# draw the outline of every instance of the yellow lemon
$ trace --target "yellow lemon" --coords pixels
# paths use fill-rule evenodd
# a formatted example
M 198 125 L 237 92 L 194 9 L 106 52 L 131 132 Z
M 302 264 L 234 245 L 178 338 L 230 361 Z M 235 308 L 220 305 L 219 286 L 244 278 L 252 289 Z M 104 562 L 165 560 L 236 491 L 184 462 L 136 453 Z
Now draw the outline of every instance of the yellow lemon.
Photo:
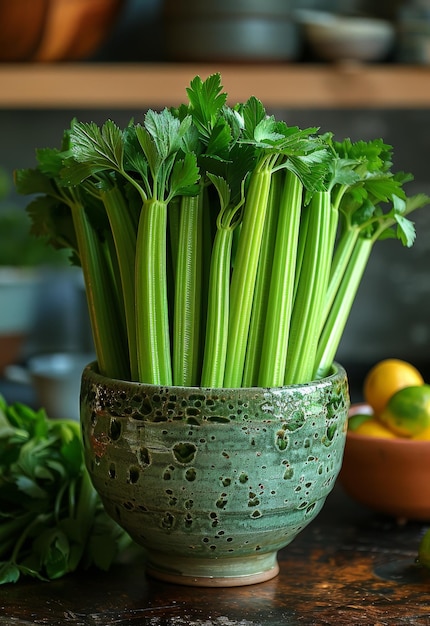
M 365 378 L 363 389 L 365 402 L 370 405 L 377 416 L 381 414 L 390 398 L 398 391 L 403 388 L 411 386 L 416 386 L 424 384 L 423 378 L 418 369 L 408 362 L 398 359 L 385 359 L 374 365 L 369 371 Z
M 430 442 L 430 427 L 428 427 L 420 433 L 419 434 L 412 437 L 415 440 L 429 440 Z
M 382 438 L 396 438 L 396 434 L 388 428 L 383 425 L 377 418 L 371 416 L 370 418 L 364 421 L 354 429 L 354 433 L 371 437 Z
M 430 385 L 425 384 L 423 385 L 406 387 L 398 391 L 390 398 L 383 412 L 379 417 L 382 423 L 400 436 L 409 437 L 415 437 L 421 434 L 430 427 Z

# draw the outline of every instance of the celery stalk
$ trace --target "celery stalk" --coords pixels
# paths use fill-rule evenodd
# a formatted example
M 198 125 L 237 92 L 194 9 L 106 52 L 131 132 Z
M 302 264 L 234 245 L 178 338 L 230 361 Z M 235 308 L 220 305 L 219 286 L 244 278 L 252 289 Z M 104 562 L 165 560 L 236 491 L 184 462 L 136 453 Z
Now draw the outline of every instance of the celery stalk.
M 373 246 L 373 240 L 359 237 L 355 245 L 347 267 L 344 273 L 320 338 L 316 355 L 316 366 L 314 370 L 316 377 L 321 378 L 327 375 L 334 359 L 357 292 Z
M 287 171 L 285 179 L 284 188 L 279 208 L 279 214 L 268 302 L 259 376 L 259 386 L 282 386 L 284 382 L 291 317 L 293 307 L 294 281 L 296 264 L 297 246 L 302 203 L 303 185 L 294 173 Z
M 207 314 L 206 332 L 201 385 L 207 387 L 219 388 L 223 386 L 227 348 L 230 293 L 230 272 L 231 254 L 234 231 L 230 228 L 220 228 L 215 235 L 212 252 L 212 258 L 209 277 L 209 296 Z
M 337 244 L 333 258 L 328 286 L 326 294 L 322 316 L 322 327 L 323 327 L 330 313 L 335 298 L 341 283 L 344 275 L 351 260 L 355 245 L 359 236 L 359 227 L 345 229 L 341 235 Z
M 135 264 L 136 242 L 136 231 L 134 221 L 129 213 L 125 198 L 117 186 L 101 192 L 101 198 L 108 216 L 115 245 L 122 289 L 122 301 L 124 305 L 128 342 L 131 377 L 134 381 L 138 380 L 138 374 L 136 340 L 135 305 Z
M 328 281 L 332 251 L 329 246 L 330 242 L 330 191 L 314 192 L 310 203 L 307 208 L 309 212 L 307 234 L 299 280 L 293 310 L 291 322 L 290 335 L 284 384 L 294 384 L 312 380 L 315 356 L 321 325 L 321 312 Z
M 173 384 L 183 386 L 196 386 L 199 377 L 200 331 L 202 280 L 202 213 L 203 207 L 201 194 L 194 196 L 183 196 L 181 202 L 177 263 L 176 271 L 174 306 L 173 341 Z
M 228 341 L 224 387 L 240 387 L 242 382 L 248 337 L 249 323 L 251 315 L 259 256 L 264 227 L 270 187 L 272 168 L 265 158 L 252 172 L 251 178 L 246 200 L 237 251 L 232 274 Z
M 204 344 L 201 382 L 202 386 L 215 387 L 222 387 L 224 379 L 228 337 L 228 328 L 230 305 L 230 282 L 234 236 L 241 219 L 241 209 L 244 201 L 243 194 L 236 204 L 232 200 L 232 194 L 231 189 L 225 178 L 208 173 L 208 178 L 218 193 L 220 208 L 216 221 L 216 230 L 212 245 L 209 240 L 211 209 L 210 205 L 204 214 L 205 218 L 204 226 L 205 239 L 211 250 L 209 265 L 208 286 L 204 299 L 206 303 L 205 316 L 206 325 L 204 331 L 205 339 Z
M 110 279 L 111 273 L 106 261 L 104 252 L 97 235 L 91 225 L 83 208 L 78 205 L 71 205 L 73 222 L 79 247 L 80 258 L 86 289 L 87 299 L 95 349 L 100 373 L 113 378 L 129 379 L 128 351 L 123 347 L 127 345 L 121 316 L 114 288 Z
M 270 279 L 272 270 L 273 254 L 275 247 L 278 213 L 278 209 L 283 189 L 283 184 L 285 176 L 285 172 L 281 170 L 273 173 L 271 182 L 265 223 L 256 280 L 254 297 L 251 315 L 243 379 L 242 383 L 244 387 L 258 386 L 258 378 L 265 325 L 269 295 Z
M 149 384 L 172 385 L 172 372 L 167 292 L 167 267 L 166 254 L 167 206 L 165 202 L 152 199 L 144 202 L 138 226 L 136 254 L 136 313 L 137 335 L 137 353 L 139 373 L 139 380 Z

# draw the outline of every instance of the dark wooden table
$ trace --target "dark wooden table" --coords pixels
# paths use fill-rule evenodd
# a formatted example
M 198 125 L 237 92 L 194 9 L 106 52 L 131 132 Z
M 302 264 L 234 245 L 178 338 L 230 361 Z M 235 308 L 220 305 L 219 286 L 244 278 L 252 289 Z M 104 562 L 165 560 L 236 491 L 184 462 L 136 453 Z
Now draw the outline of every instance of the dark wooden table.
M 340 486 L 336 486 L 319 517 L 288 547 L 280 552 L 280 575 L 270 581 L 252 586 L 221 589 L 188 587 L 159 582 L 145 576 L 143 557 L 134 555 L 129 564 L 119 563 L 107 573 L 91 570 L 48 583 L 26 580 L 0 588 L 0 625 L 5 626 L 37 624 L 47 626 L 266 626 L 318 625 L 343 626 L 430 625 L 430 572 L 415 564 L 419 541 L 428 525 L 416 522 L 403 523 L 377 515 L 351 502 Z

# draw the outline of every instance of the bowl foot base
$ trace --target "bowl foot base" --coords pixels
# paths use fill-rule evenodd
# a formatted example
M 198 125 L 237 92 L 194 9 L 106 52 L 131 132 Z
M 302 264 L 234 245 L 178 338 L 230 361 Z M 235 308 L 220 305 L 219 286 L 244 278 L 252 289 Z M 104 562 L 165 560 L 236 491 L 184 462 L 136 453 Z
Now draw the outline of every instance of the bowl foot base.
M 251 585 L 267 581 L 277 576 L 279 572 L 279 566 L 277 560 L 277 551 L 265 554 L 242 557 L 210 558 L 186 558 L 149 552 L 146 572 L 151 576 L 157 579 L 172 583 L 190 586 L 211 587 L 229 587 Z

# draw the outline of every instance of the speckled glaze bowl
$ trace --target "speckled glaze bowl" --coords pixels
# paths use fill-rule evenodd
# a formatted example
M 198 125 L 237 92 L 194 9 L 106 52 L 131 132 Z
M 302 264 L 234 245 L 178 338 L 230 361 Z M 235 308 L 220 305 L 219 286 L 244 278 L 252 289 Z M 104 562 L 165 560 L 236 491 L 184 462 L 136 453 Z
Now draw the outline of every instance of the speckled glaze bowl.
M 94 485 L 110 515 L 128 531 L 135 541 L 145 547 L 147 555 L 146 569 L 149 574 L 167 581 L 199 586 L 229 586 L 250 584 L 270 579 L 278 574 L 277 552 L 291 542 L 317 515 L 334 484 L 342 463 L 349 403 L 347 377 L 343 368 L 337 364 L 332 375 L 320 381 L 280 388 L 216 389 L 156 386 L 109 379 L 98 374 L 95 363 L 83 371 L 81 391 L 81 417 L 86 463 Z

